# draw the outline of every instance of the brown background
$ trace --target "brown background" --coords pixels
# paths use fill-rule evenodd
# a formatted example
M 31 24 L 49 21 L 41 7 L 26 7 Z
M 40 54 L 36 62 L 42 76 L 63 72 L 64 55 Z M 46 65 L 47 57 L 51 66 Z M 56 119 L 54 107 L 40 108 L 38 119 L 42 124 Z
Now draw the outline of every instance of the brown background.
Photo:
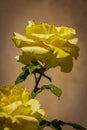
M 24 34 L 24 30 L 25 26 L 27 23 L 27 21 L 32 19 L 36 21 L 36 23 L 43 21 L 44 22 L 56 24 L 59 26 L 62 25 L 73 27 L 77 30 L 77 35 L 79 38 L 79 42 L 78 44 L 80 48 L 80 55 L 77 61 L 74 62 L 74 66 L 72 72 L 68 74 L 67 74 L 60 72 L 59 68 L 51 69 L 47 72 L 48 75 L 52 77 L 53 81 L 54 84 L 60 86 L 62 89 L 63 93 L 60 100 L 57 99 L 54 95 L 47 91 L 45 91 L 37 97 L 40 101 L 41 101 L 42 105 L 47 113 L 46 119 L 51 120 L 55 118 L 60 119 L 66 121 L 76 122 L 81 124 L 87 127 L 87 56 L 87 44 L 86 46 L 87 38 L 87 0 L 0 0 L 0 87 L 1 85 L 10 84 L 14 84 L 14 82 L 17 76 L 21 71 L 21 64 L 16 62 L 17 61 L 13 58 L 20 53 L 19 49 L 17 49 L 11 39 L 11 36 L 14 31 L 19 33 Z M 33 76 L 30 76 L 24 83 L 19 85 L 21 86 L 25 85 L 29 90 L 31 90 L 34 84 Z M 47 83 L 45 84 L 50 83 L 45 79 L 43 79 L 41 83 L 42 84 Z M 64 130 L 71 130 L 71 128 L 69 128 L 65 127 Z M 51 128 L 45 128 L 47 130 Z

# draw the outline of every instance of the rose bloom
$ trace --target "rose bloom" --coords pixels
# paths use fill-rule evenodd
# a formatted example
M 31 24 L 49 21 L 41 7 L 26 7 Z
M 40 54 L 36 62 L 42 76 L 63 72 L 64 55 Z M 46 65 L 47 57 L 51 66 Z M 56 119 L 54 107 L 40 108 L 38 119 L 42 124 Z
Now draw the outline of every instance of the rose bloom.
M 44 110 L 39 107 L 41 106 L 39 102 L 40 101 L 35 100 L 37 99 L 32 99 L 30 98 L 30 94 L 24 87 L 8 86 L 2 86 L 4 87 L 0 87 L 0 130 L 40 130 L 40 126 L 39 125 L 40 121 L 44 119 L 45 114 Z
M 33 21 L 29 21 L 27 26 L 26 27 L 26 36 L 20 35 L 22 34 L 16 33 L 14 31 L 12 38 L 16 46 L 22 50 L 22 55 L 18 56 L 16 56 L 17 61 L 18 61 L 26 65 L 33 61 L 39 61 L 43 63 L 45 68 L 48 69 L 53 67 L 60 66 L 61 67 L 61 71 L 65 72 L 69 72 L 72 70 L 73 62 L 73 58 L 77 59 L 78 55 L 79 48 L 76 45 L 78 41 L 78 38 L 72 38 L 72 36 L 76 34 L 76 31 L 72 28 L 66 27 L 64 26 L 58 27 L 54 25 L 46 24 L 48 23 L 43 23 L 35 24 L 35 22 Z

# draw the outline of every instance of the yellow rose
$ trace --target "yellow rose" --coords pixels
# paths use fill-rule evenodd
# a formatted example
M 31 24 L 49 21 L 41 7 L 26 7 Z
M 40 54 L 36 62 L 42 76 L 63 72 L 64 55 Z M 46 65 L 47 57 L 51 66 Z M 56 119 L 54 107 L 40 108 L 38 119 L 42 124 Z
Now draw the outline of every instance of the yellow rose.
M 39 125 L 40 121 L 44 119 L 45 114 L 44 110 L 40 108 L 41 106 L 38 100 L 34 99 L 32 99 L 30 98 L 30 94 L 24 87 L 8 86 L 2 86 L 4 87 L 0 87 L 0 130 L 40 130 L 40 126 Z
M 26 36 L 20 35 L 22 34 L 16 33 L 14 31 L 12 38 L 16 46 L 22 50 L 22 55 L 16 57 L 17 61 L 18 61 L 26 65 L 30 63 L 32 61 L 39 61 L 43 63 L 45 68 L 48 69 L 53 67 L 60 66 L 61 67 L 61 71 L 68 72 L 70 72 L 72 68 L 73 64 L 73 58 L 77 59 L 78 55 L 78 50 L 79 50 L 77 46 L 76 45 L 78 41 L 78 39 L 76 38 L 72 38 L 72 36 L 76 34 L 75 30 L 72 28 L 66 27 L 64 26 L 58 27 L 54 25 L 46 24 L 48 23 L 43 23 L 35 24 L 34 21 L 29 21 L 28 25 L 26 27 Z

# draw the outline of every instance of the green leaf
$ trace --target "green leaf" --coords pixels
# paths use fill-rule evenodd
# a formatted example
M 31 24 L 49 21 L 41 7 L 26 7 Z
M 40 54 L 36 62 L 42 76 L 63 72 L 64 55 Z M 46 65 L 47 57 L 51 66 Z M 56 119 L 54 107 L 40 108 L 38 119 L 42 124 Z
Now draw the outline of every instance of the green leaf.
M 45 74 L 43 73 L 47 70 L 44 68 L 44 66 L 41 62 L 37 61 L 31 61 L 33 62 L 29 63 L 28 68 L 29 68 L 29 72 L 32 73 Z
M 59 124 L 63 126 L 64 125 L 72 126 L 74 128 L 80 130 L 87 130 L 87 128 L 85 128 L 79 124 L 75 123 L 68 122 L 64 122 L 59 120 Z
M 40 122 L 40 126 L 42 130 L 43 129 L 47 126 L 50 126 L 50 122 L 45 120 L 43 120 Z
M 59 97 L 60 97 L 62 93 L 61 89 L 51 84 L 49 85 L 44 85 L 41 87 L 41 91 L 45 89 L 49 89 L 53 94 Z
M 58 121 L 57 120 L 53 120 L 50 124 L 50 127 L 56 130 L 62 130 L 62 129 Z
M 36 63 L 38 62 L 31 62 L 29 65 L 29 72 L 31 73 L 35 72 L 36 69 L 40 69 L 40 65 L 38 64 Z
M 37 94 L 41 93 L 43 90 L 48 89 L 55 95 L 59 97 L 60 97 L 62 93 L 61 89 L 51 84 L 49 85 L 44 85 L 40 88 L 37 88 L 33 90 L 31 94 L 31 98 L 35 98 Z
M 39 93 L 40 89 L 41 88 L 38 88 L 34 89 L 31 93 L 31 98 L 35 98 L 38 93 Z
M 15 84 L 18 84 L 22 82 L 26 79 L 28 75 L 34 73 L 38 73 L 38 72 L 41 73 L 42 73 L 42 69 L 44 73 L 44 70 L 41 65 L 42 65 L 42 64 L 38 62 L 34 62 L 32 61 L 31 63 L 22 68 L 22 73 L 20 73 L 15 82 Z M 39 72 L 39 71 L 40 71 L 41 72 Z
M 47 126 L 51 127 L 53 129 L 58 130 L 62 130 L 62 127 L 61 126 L 67 125 L 73 127 L 74 129 L 81 130 L 87 130 L 87 128 L 84 127 L 78 124 L 74 123 L 65 122 L 60 120 L 54 120 L 50 122 L 45 120 L 42 120 L 40 123 L 41 129 L 45 128 Z
M 15 84 L 18 84 L 24 81 L 30 73 L 29 70 L 30 69 L 23 69 L 23 71 L 24 72 L 20 73 L 15 82 Z

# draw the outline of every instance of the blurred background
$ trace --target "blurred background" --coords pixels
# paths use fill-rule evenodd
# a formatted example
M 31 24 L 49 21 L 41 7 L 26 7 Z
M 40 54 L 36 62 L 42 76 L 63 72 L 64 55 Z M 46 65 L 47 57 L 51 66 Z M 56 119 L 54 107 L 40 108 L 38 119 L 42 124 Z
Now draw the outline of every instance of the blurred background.
M 25 34 L 25 27 L 28 21 L 33 19 L 37 23 L 41 22 L 45 22 L 51 24 L 55 24 L 59 26 L 63 25 L 75 28 L 77 32 L 77 37 L 79 37 L 79 41 L 78 45 L 80 48 L 80 55 L 77 61 L 74 61 L 73 71 L 67 74 L 62 72 L 61 73 L 59 68 L 57 67 L 49 70 L 47 73 L 53 79 L 52 82 L 53 83 L 58 86 L 61 87 L 63 93 L 59 101 L 56 96 L 55 96 L 48 91 L 46 90 L 36 97 L 40 100 L 40 101 L 47 114 L 46 115 L 46 119 L 48 120 L 59 119 L 65 121 L 75 122 L 79 123 L 84 126 L 87 127 L 87 42 L 86 44 L 87 40 L 86 41 L 87 35 L 87 0 L 14 0 L 0 0 L 0 86 L 8 84 L 14 84 L 14 82 L 16 78 L 21 71 L 21 67 L 23 67 L 23 65 L 15 61 L 14 57 L 20 53 L 19 49 L 17 49 L 11 39 L 11 37 L 14 31 L 23 34 Z M 25 86 L 31 91 L 34 85 L 34 80 L 32 74 L 31 76 L 27 78 L 28 79 L 19 85 L 20 86 Z M 40 85 L 49 83 L 46 79 L 42 79 Z M 64 127 L 64 130 L 72 130 L 72 128 L 66 127 Z M 49 128 L 45 128 L 45 130 L 52 130 Z

